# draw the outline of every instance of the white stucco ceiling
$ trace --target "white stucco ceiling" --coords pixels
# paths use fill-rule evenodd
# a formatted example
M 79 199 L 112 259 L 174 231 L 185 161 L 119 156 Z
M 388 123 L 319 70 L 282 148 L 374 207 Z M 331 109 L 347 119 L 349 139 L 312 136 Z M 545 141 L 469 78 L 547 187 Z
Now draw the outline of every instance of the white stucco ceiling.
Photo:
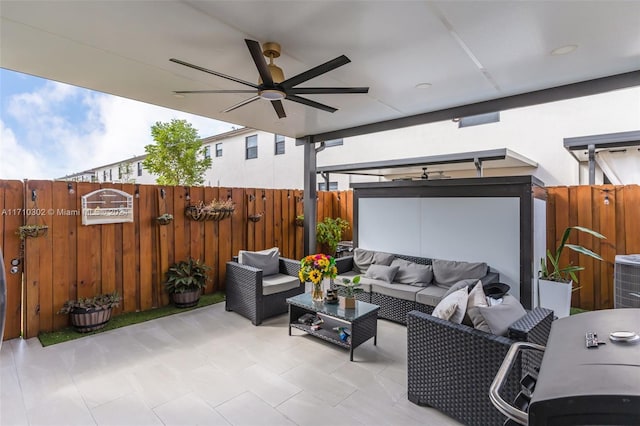
M 640 1 L 545 2 L 535 1 L 260 1 L 1 1 L 0 67 L 292 137 L 320 133 L 628 72 L 640 70 Z M 279 120 L 268 101 L 260 100 L 225 114 L 220 111 L 252 95 L 241 94 L 204 94 L 175 98 L 173 90 L 247 89 L 239 84 L 169 62 L 169 58 L 176 58 L 254 83 L 259 76 L 243 39 L 280 42 L 283 55 L 275 61 L 288 78 L 345 53 L 352 62 L 305 83 L 301 86 L 370 86 L 369 94 L 304 95 L 339 109 L 333 114 L 283 100 L 288 118 Z M 572 54 L 556 56 L 550 54 L 553 49 L 570 44 L 578 46 Z M 431 83 L 429 89 L 415 89 L 418 83 Z

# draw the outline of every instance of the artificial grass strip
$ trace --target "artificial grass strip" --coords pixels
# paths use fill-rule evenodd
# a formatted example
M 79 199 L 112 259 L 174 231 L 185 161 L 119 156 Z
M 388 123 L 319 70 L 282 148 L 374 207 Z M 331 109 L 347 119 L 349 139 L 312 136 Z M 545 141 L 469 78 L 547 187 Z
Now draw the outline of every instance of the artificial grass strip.
M 589 312 L 589 311 L 584 309 L 571 307 L 570 310 L 570 315 L 575 315 L 580 313 Z
M 221 302 L 225 300 L 225 293 L 221 292 L 215 293 L 202 295 L 199 300 L 198 305 L 190 308 L 177 308 L 172 305 L 145 311 L 126 313 L 112 317 L 110 321 L 102 329 L 86 333 L 79 333 L 72 327 L 68 327 L 57 331 L 46 333 L 41 333 L 37 336 L 44 347 L 76 339 L 114 329 L 155 319 L 178 313 L 189 311 Z

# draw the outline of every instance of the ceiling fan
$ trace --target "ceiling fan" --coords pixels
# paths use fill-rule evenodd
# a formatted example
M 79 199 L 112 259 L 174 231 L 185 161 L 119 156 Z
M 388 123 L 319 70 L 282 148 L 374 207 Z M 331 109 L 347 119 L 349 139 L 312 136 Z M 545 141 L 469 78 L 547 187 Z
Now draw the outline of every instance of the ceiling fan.
M 264 99 L 270 101 L 279 119 L 285 118 L 286 114 L 281 100 L 284 99 L 332 113 L 338 109 L 303 97 L 297 95 L 304 94 L 310 95 L 317 94 L 340 94 L 359 93 L 364 94 L 368 93 L 369 87 L 294 87 L 298 85 L 346 64 L 350 62 L 349 58 L 343 55 L 285 80 L 283 70 L 273 63 L 274 58 L 279 58 L 281 49 L 280 44 L 273 42 L 266 43 L 261 47 L 257 41 L 244 39 L 260 76 L 257 84 L 246 81 L 173 58 L 169 61 L 251 87 L 253 90 L 209 90 L 175 91 L 176 94 L 231 93 L 250 93 L 255 95 L 224 110 L 223 112 L 228 112 L 260 99 Z M 268 65 L 263 56 L 270 58 Z

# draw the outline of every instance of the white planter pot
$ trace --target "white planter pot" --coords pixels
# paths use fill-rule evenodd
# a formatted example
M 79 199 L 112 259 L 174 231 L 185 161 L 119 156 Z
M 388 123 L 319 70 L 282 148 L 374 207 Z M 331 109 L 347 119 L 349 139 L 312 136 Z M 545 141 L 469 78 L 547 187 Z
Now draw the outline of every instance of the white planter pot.
M 553 310 L 555 316 L 562 318 L 569 316 L 570 311 L 572 287 L 572 282 L 566 283 L 538 279 L 538 285 L 540 302 L 540 306 L 549 309 Z

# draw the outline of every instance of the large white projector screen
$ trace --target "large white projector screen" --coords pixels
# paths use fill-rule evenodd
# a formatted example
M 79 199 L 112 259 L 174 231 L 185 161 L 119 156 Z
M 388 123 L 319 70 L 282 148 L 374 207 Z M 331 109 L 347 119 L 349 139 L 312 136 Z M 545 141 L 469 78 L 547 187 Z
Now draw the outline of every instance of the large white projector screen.
M 511 286 L 510 293 L 520 299 L 520 203 L 517 197 L 465 197 L 437 198 L 359 198 L 358 211 L 358 246 L 362 248 L 423 257 L 476 262 L 485 262 L 494 270 L 500 273 L 500 281 Z

